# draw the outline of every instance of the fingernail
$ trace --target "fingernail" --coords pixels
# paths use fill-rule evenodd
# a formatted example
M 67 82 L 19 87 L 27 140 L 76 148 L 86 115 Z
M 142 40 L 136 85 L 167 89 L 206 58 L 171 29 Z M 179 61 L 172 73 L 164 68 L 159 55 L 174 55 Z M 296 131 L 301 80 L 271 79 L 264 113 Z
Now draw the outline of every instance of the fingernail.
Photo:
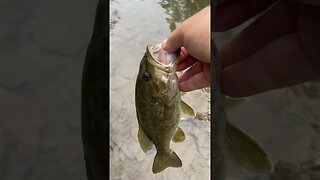
M 166 38 L 161 44 L 162 49 L 165 47 L 167 40 Z

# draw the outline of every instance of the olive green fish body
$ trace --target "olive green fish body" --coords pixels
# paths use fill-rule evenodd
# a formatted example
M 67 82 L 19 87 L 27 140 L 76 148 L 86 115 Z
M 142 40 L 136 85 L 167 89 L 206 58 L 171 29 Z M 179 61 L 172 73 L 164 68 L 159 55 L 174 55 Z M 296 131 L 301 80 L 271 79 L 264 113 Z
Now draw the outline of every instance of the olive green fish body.
M 180 119 L 180 100 L 181 102 L 180 93 L 178 87 L 178 79 L 175 70 L 177 62 L 177 56 L 166 56 L 164 51 L 159 46 L 153 45 L 155 46 L 148 46 L 146 54 L 141 61 L 136 83 L 136 100 L 135 98 L 137 116 L 139 125 L 139 131 L 147 137 L 143 140 L 150 140 L 155 145 L 157 152 L 153 165 L 153 173 L 157 173 L 162 171 L 168 167 L 181 167 L 182 163 L 178 156 L 170 149 L 170 143 L 177 130 Z M 167 64 L 162 64 L 158 62 L 157 58 L 167 58 L 171 61 Z M 140 144 L 146 142 L 141 142 L 141 138 L 139 138 Z M 149 144 L 148 147 L 145 151 L 151 148 Z M 154 49 L 160 48 L 159 52 Z M 158 53 L 159 56 L 153 56 Z

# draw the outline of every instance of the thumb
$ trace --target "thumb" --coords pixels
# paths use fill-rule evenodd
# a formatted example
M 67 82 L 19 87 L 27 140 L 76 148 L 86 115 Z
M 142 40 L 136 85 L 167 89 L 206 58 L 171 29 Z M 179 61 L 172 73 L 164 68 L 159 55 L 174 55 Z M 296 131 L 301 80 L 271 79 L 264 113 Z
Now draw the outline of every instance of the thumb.
M 177 50 L 181 47 L 183 46 L 184 42 L 184 34 L 182 30 L 181 31 L 181 26 L 180 26 L 172 32 L 167 39 L 165 39 L 162 43 L 162 48 L 168 52 L 173 52 Z

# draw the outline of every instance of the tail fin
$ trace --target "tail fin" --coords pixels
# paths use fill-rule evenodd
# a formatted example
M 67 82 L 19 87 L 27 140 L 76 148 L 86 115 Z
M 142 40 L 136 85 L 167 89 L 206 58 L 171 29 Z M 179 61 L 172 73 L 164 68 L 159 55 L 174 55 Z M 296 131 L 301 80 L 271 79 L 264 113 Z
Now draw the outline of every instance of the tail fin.
M 158 151 L 154 159 L 153 166 L 152 170 L 154 174 L 158 173 L 164 170 L 168 167 L 181 167 L 182 165 L 182 163 L 180 159 L 174 151 L 170 151 L 172 152 L 168 154 L 159 154 Z

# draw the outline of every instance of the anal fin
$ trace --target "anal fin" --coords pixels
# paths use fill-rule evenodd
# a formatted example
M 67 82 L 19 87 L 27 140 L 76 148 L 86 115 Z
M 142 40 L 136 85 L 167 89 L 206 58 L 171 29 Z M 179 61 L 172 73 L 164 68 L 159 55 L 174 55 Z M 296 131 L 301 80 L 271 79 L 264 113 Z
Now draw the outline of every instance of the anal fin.
M 178 143 L 179 142 L 183 142 L 185 139 L 185 135 L 181 128 L 179 127 L 178 127 L 175 134 L 173 138 L 172 137 L 173 142 Z
M 138 138 L 141 149 L 146 153 L 148 151 L 153 147 L 153 144 L 147 136 L 141 127 L 140 125 L 139 127 L 138 134 Z

